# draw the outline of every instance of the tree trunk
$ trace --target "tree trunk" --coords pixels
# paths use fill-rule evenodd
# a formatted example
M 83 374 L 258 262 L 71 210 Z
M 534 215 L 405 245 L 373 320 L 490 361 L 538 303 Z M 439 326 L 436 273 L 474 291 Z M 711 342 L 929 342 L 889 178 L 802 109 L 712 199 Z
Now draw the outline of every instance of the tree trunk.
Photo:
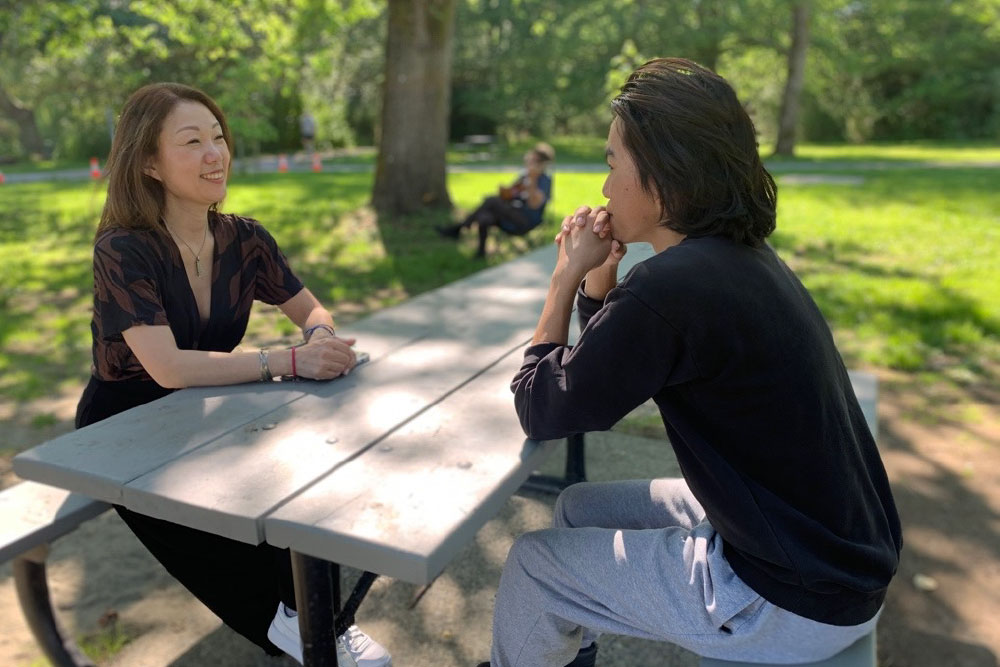
M 808 0 L 802 0 L 794 4 L 792 10 L 792 36 L 790 49 L 787 54 L 788 64 L 788 73 L 781 104 L 777 143 L 774 151 L 776 155 L 792 156 L 794 153 L 801 95 L 804 83 L 804 75 L 809 37 L 809 11 Z
M 385 74 L 381 120 L 381 133 L 372 202 L 378 211 L 391 214 L 408 214 L 424 208 L 451 208 L 451 202 L 446 185 L 446 152 L 448 135 L 455 0 L 389 0 Z
M 8 117 L 18 126 L 20 143 L 23 151 L 30 156 L 38 156 L 47 157 L 45 146 L 37 126 L 33 109 L 22 108 L 0 85 L 0 114 Z
M 719 3 L 715 0 L 710 1 L 703 0 L 696 4 L 696 13 L 698 24 L 698 28 L 695 34 L 694 55 L 695 62 L 715 72 L 721 53 L 721 34 L 723 30 L 721 24 L 721 9 Z

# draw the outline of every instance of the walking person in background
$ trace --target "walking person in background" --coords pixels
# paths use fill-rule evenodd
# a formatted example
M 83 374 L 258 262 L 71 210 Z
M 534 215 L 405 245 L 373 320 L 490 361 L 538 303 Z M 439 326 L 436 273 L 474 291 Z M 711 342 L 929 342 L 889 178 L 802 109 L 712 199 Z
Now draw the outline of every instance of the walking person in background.
M 546 143 L 538 143 L 524 155 L 524 170 L 510 186 L 501 186 L 497 195 L 488 197 L 459 224 L 438 228 L 438 232 L 443 236 L 457 239 L 462 230 L 477 224 L 479 241 L 476 257 L 481 258 L 485 256 L 486 244 L 490 228 L 495 227 L 509 234 L 519 236 L 526 234 L 541 223 L 546 205 L 551 197 L 552 187 L 552 177 L 545 171 L 555 157 L 554 149 Z
M 179 84 L 163 83 L 142 87 L 131 96 L 122 110 L 107 166 L 108 194 L 94 244 L 93 369 L 77 410 L 76 425 L 79 429 L 184 387 L 270 381 L 273 376 L 290 374 L 313 379 L 330 379 L 349 373 L 356 363 L 352 339 L 338 338 L 330 313 L 296 277 L 271 235 L 256 220 L 217 211 L 227 192 L 232 140 L 225 116 L 214 101 L 200 90 Z M 286 653 L 302 663 L 289 553 L 266 544 L 253 546 L 115 507 L 119 515 L 164 567 L 229 626 L 273 656 Z M 285 351 L 234 352 L 245 332 L 254 299 L 276 306 L 303 331 L 305 344 Z M 338 640 L 338 664 L 363 667 L 384 667 L 392 663 L 386 650 L 354 626 Z
M 541 441 L 608 429 L 644 401 L 655 400 L 684 478 L 575 484 L 557 498 L 552 528 L 520 536 L 509 551 L 495 603 L 491 660 L 486 667 L 588 667 L 595 664 L 598 634 L 612 633 L 674 643 L 700 655 L 727 660 L 784 664 L 823 661 L 873 631 L 899 558 L 902 541 L 900 523 L 884 467 L 827 324 L 805 287 L 765 241 L 776 225 L 777 186 L 760 161 L 753 124 L 725 79 L 684 59 L 658 59 L 635 70 L 615 99 L 607 147 L 606 206 L 582 207 L 564 221 L 549 293 L 532 342 L 512 383 L 516 409 L 527 436 Z M 628 243 L 650 243 L 657 253 L 617 282 L 617 269 Z M 574 300 L 584 329 L 574 347 L 566 344 Z

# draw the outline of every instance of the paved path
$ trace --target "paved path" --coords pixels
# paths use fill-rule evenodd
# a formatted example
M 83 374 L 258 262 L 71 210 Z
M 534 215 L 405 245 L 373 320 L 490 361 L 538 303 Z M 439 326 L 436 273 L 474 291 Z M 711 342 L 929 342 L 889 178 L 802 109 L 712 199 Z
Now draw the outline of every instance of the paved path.
M 812 162 L 794 161 L 764 162 L 772 174 L 852 171 L 883 171 L 909 169 L 948 169 L 969 168 L 995 169 L 1000 167 L 1000 161 L 834 161 Z M 88 168 L 5 174 L 5 183 L 17 183 L 88 180 L 90 176 Z M 278 158 L 274 156 L 263 157 L 236 161 L 233 168 L 234 173 L 276 173 L 278 169 Z M 515 173 L 521 169 L 518 164 L 470 163 L 449 166 L 448 171 L 452 173 Z M 373 163 L 347 163 L 326 161 L 321 168 L 324 173 L 358 173 L 374 171 Z M 565 173 L 603 173 L 608 168 L 602 163 L 557 163 L 553 170 Z M 303 159 L 289 159 L 289 172 L 311 172 L 311 161 Z

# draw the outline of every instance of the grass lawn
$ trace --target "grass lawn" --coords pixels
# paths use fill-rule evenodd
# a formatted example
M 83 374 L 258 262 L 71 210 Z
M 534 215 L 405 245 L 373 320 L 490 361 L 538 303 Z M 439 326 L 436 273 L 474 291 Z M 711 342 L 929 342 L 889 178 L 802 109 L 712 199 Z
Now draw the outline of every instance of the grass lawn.
M 849 366 L 898 369 L 915 383 L 964 389 L 998 385 L 1000 322 L 1000 168 L 953 166 L 946 168 L 903 167 L 890 170 L 845 166 L 844 160 L 878 159 L 881 154 L 817 148 L 801 161 L 801 172 L 825 161 L 856 180 L 839 182 L 794 182 L 783 169 L 779 175 L 779 221 L 773 244 L 809 287 L 830 323 Z M 526 239 L 499 239 L 487 260 L 474 260 L 472 235 L 457 244 L 438 238 L 431 227 L 443 221 L 441 214 L 396 221 L 379 220 L 365 205 L 371 186 L 371 173 L 299 173 L 241 176 L 234 180 L 225 209 L 257 217 L 273 232 L 305 284 L 344 322 L 548 243 L 561 217 L 580 203 L 599 204 L 603 174 L 558 173 L 546 224 Z M 90 364 L 91 240 L 104 195 L 90 182 L 4 185 L 0 191 L 0 418 L 27 427 L 49 427 L 55 419 L 38 399 L 78 392 Z M 457 173 L 450 175 L 450 190 L 458 210 L 469 209 L 511 174 Z M 925 147 L 885 149 L 903 160 L 989 162 L 997 150 Z M 272 308 L 259 308 L 247 336 L 250 345 L 293 337 L 293 328 Z M 6 443 L 3 448 L 16 450 L 33 443 Z

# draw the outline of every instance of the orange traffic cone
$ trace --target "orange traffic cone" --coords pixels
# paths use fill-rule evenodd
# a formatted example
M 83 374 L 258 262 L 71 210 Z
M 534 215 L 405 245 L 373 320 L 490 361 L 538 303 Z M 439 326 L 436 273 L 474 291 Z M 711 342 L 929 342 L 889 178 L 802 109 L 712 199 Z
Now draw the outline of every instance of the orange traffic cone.
M 2 171 L 0 171 L 0 185 L 4 184 L 5 181 L 5 177 Z
M 312 171 L 317 173 L 322 171 L 322 165 L 320 157 L 318 152 L 314 152 L 312 158 Z
M 288 169 L 288 165 L 287 158 L 285 154 L 280 154 L 278 160 L 278 173 L 287 173 Z
M 90 177 L 95 180 L 99 179 L 101 176 L 101 171 L 99 167 L 98 160 L 95 156 L 90 159 Z

